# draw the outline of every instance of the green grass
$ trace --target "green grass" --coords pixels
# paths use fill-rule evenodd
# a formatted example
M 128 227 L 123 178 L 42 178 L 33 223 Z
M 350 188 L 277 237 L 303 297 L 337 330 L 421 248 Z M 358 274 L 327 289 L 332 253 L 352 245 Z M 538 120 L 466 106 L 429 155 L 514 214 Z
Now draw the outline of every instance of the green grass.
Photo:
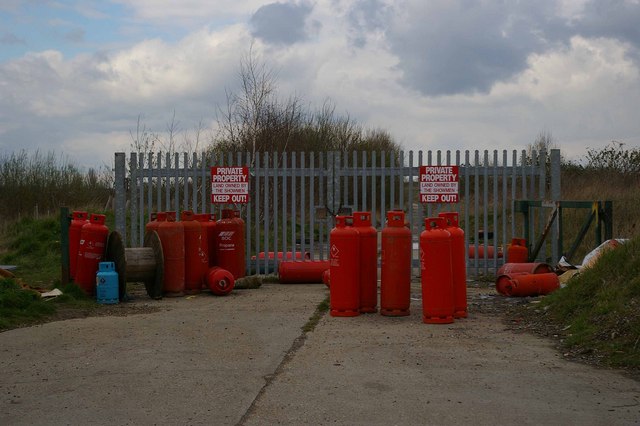
M 8 278 L 0 278 L 0 330 L 14 327 L 26 323 L 30 323 L 41 319 L 56 312 L 56 307 L 49 302 L 42 300 L 37 292 L 23 289 L 20 286 L 14 279 Z
M 596 351 L 609 366 L 640 368 L 640 238 L 634 238 L 629 242 L 615 249 L 604 252 L 593 267 L 586 269 L 569 282 L 567 286 L 549 295 L 541 302 L 543 308 L 547 309 L 552 320 L 568 328 L 565 343 L 568 347 L 576 347 Z
M 5 234 L 0 241 L 0 263 L 18 265 L 17 273 L 23 280 L 33 286 L 50 287 L 60 275 L 61 254 L 60 231 L 60 219 L 52 218 L 37 219 L 27 218 L 23 219 L 8 226 Z

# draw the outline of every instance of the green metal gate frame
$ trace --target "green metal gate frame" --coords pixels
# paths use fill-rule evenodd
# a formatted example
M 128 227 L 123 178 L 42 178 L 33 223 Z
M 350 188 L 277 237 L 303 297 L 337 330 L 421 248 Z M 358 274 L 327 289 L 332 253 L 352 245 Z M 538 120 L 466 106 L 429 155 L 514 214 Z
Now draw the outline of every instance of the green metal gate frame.
M 523 214 L 524 222 L 524 232 L 528 242 L 535 242 L 528 244 L 529 254 L 529 261 L 535 261 L 538 257 L 541 249 L 556 219 L 556 240 L 552 245 L 558 248 L 560 253 L 564 254 L 565 259 L 570 261 L 586 235 L 591 225 L 595 220 L 595 242 L 596 246 L 609 239 L 613 239 L 613 201 L 552 201 L 530 200 L 514 200 L 514 212 Z M 563 209 L 590 209 L 581 228 L 567 253 L 564 253 L 563 224 Z M 539 239 L 534 237 L 530 226 L 530 221 L 535 208 L 549 208 L 553 209 Z

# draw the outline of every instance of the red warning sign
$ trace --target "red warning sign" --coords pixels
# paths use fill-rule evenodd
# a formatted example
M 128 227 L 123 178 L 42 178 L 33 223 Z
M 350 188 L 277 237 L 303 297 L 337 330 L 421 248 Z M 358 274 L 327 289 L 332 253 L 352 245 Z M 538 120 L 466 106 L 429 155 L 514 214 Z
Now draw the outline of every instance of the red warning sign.
M 237 167 L 217 167 L 211 167 L 211 202 L 220 204 L 239 203 L 249 203 L 249 168 L 245 166 Z
M 459 200 L 459 166 L 420 166 L 420 201 L 423 203 L 457 203 Z

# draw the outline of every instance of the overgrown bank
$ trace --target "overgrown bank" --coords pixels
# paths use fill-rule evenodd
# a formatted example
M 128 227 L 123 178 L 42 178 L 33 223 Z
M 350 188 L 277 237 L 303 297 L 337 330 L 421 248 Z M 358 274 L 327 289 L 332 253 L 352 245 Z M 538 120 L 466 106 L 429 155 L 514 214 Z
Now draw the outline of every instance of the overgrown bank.
M 522 328 L 527 328 L 545 336 L 558 338 L 564 353 L 568 356 L 607 366 L 633 369 L 636 373 L 640 373 L 640 237 L 636 237 L 627 243 L 604 253 L 592 267 L 586 269 L 570 280 L 567 286 L 545 297 L 538 303 L 531 303 L 520 307 L 510 314 L 512 321 L 523 322 Z

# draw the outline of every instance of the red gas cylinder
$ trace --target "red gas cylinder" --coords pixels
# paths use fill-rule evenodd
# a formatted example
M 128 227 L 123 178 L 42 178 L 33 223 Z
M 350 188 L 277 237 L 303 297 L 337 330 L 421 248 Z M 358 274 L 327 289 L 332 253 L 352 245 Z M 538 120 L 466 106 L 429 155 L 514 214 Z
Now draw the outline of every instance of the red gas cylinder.
M 240 259 L 238 260 L 238 264 L 241 265 L 241 277 L 244 277 L 246 274 L 246 256 L 245 243 L 246 245 L 245 223 L 241 216 L 240 210 L 234 210 L 233 215 L 237 225 L 237 229 L 239 230 L 240 234 L 238 238 L 241 245 L 239 252 Z
M 295 252 L 295 254 L 290 251 L 285 252 L 287 253 L 280 252 L 274 253 L 276 252 L 269 252 L 267 253 L 263 252 L 259 252 L 257 258 L 260 259 L 265 259 L 266 256 L 269 259 L 273 259 L 277 257 L 278 260 L 293 260 L 295 256 L 295 260 L 309 260 L 311 257 L 309 252 Z M 252 256 L 251 260 L 255 260 L 257 256 Z
M 446 229 L 451 235 L 451 247 L 454 301 L 454 318 L 467 318 L 467 296 L 466 273 L 466 262 L 464 236 L 464 232 L 459 226 L 459 214 L 456 212 L 443 212 L 438 215 L 444 218 L 447 225 Z
M 213 294 L 221 296 L 229 294 L 233 289 L 235 284 L 235 280 L 232 274 L 228 271 L 219 267 L 211 267 L 206 275 L 206 281 L 209 288 Z
M 83 211 L 74 211 L 72 214 L 72 218 L 68 232 L 69 242 L 69 268 L 70 278 L 74 278 L 76 273 L 81 230 L 84 224 L 88 223 L 88 213 Z
M 517 273 L 521 272 L 534 274 L 554 272 L 553 268 L 549 265 L 545 263 L 506 263 L 500 267 L 496 273 L 496 276 L 498 276 L 506 274 Z
M 211 214 L 207 213 L 202 214 L 194 214 L 195 219 L 201 226 L 200 230 L 201 240 L 201 268 L 202 285 L 205 286 L 206 284 L 206 276 L 210 267 L 209 258 L 209 227 L 215 227 L 215 222 L 210 222 Z
M 524 275 L 529 274 L 526 272 L 512 272 L 498 275 L 495 282 L 496 290 L 499 294 L 507 295 L 506 287 L 512 286 L 512 281 L 516 276 L 520 275 Z
M 331 230 L 329 238 L 330 254 L 330 272 L 332 283 L 330 287 L 330 316 L 346 317 L 359 315 L 360 298 L 359 285 L 359 269 L 358 265 L 359 253 L 358 232 L 352 227 L 346 225 L 353 220 L 350 216 L 336 216 L 336 227 Z
M 405 316 L 410 314 L 410 300 L 412 237 L 411 232 L 405 225 L 405 215 L 403 211 L 389 211 L 386 216 L 387 226 L 382 230 L 381 243 L 381 294 L 380 298 L 381 314 L 387 316 Z
M 216 259 L 215 255 L 216 245 L 216 227 L 217 223 L 215 214 L 203 214 L 201 224 L 206 231 L 207 237 L 207 251 L 208 261 L 209 267 L 216 266 Z
M 377 230 L 371 226 L 371 213 L 367 212 L 355 212 L 353 215 L 353 228 L 358 232 L 359 250 L 359 257 L 358 262 L 359 266 L 360 286 L 360 313 L 373 313 L 377 312 L 377 300 L 378 296 L 377 281 Z
M 167 217 L 165 221 L 159 223 L 157 231 L 159 238 L 160 238 L 164 256 L 163 291 L 166 296 L 183 296 L 185 288 L 185 246 L 184 227 L 182 222 L 175 222 L 175 212 L 167 212 Z
M 507 249 L 507 262 L 512 263 L 524 263 L 528 262 L 528 249 L 526 245 L 526 239 L 520 238 L 513 238 L 511 243 Z
M 452 323 L 454 319 L 454 295 L 452 261 L 452 239 L 444 217 L 425 219 L 425 229 L 420 236 L 420 254 L 423 318 L 423 323 L 437 324 Z
M 167 216 L 167 212 L 159 212 L 155 213 L 151 213 L 151 219 L 145 226 L 145 232 L 156 231 L 157 231 L 160 222 L 165 221 Z
M 81 229 L 76 270 L 75 283 L 88 295 L 92 297 L 95 293 L 96 276 L 98 269 L 98 265 L 103 256 L 108 236 L 108 228 L 104 225 L 106 217 L 100 214 L 91 214 L 89 222 L 84 224 Z
M 195 214 L 191 211 L 182 211 L 181 218 L 184 228 L 185 250 L 185 294 L 195 294 L 200 292 L 205 275 L 208 270 L 208 261 L 202 247 L 202 232 L 200 222 L 195 220 Z
M 560 286 L 558 276 L 554 273 L 543 273 L 539 274 L 517 274 L 512 275 L 512 279 L 503 287 L 506 295 L 514 297 L 525 297 L 530 296 L 545 295 L 557 290 Z
M 245 270 L 246 266 L 245 257 L 244 222 L 243 220 L 235 217 L 234 211 L 230 209 L 222 209 L 222 219 L 217 221 L 215 229 L 215 240 L 216 244 L 215 253 L 216 261 L 218 266 L 229 271 L 237 279 L 245 276 Z
M 324 271 L 322 275 L 322 282 L 328 287 L 330 287 L 330 269 L 328 269 Z
M 278 268 L 279 280 L 281 284 L 302 283 L 322 283 L 322 275 L 325 270 L 329 269 L 331 263 L 327 260 L 315 260 L 293 261 L 281 261 Z

